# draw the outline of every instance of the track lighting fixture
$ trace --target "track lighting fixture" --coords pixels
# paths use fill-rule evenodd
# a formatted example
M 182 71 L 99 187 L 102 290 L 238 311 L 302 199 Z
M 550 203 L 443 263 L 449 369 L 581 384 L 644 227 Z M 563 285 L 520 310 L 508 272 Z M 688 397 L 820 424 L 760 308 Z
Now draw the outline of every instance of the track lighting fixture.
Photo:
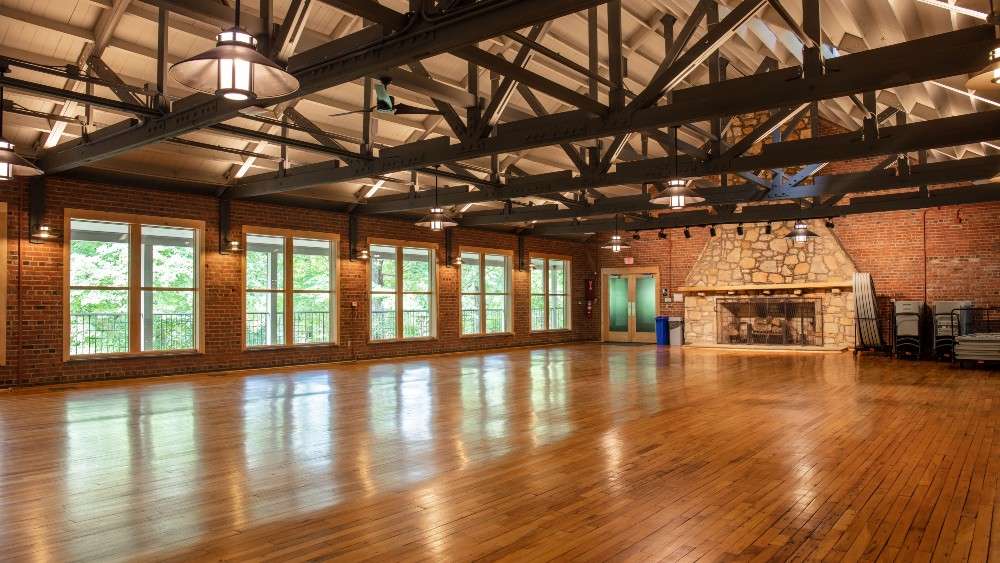
M 717 231 L 715 225 L 711 225 L 713 226 L 710 226 L 709 231 L 711 237 L 716 237 L 717 235 Z
M 833 229 L 835 228 L 835 224 L 832 218 L 829 218 L 825 220 L 825 226 L 829 229 Z
M 737 225 L 736 231 L 739 236 L 743 236 L 744 234 L 744 228 L 742 223 L 741 223 Z
M 764 229 L 764 233 L 768 235 L 772 234 L 772 227 L 771 223 L 767 223 Z
M 683 232 L 684 236 L 686 239 L 690 239 L 692 236 L 689 228 L 687 227 L 685 227 Z
M 642 240 L 641 239 L 641 237 L 639 233 L 638 232 L 634 232 L 632 236 L 632 239 L 636 241 Z
M 663 240 L 667 239 L 667 233 L 663 230 L 661 229 L 658 233 L 658 239 Z
M 235 23 L 233 27 L 218 33 L 216 47 L 175 64 L 170 68 L 170 74 L 180 83 L 197 91 L 222 97 L 234 101 L 241 102 L 280 97 L 296 92 L 300 88 L 298 79 L 257 51 L 257 39 L 240 27 L 240 0 L 235 1 Z

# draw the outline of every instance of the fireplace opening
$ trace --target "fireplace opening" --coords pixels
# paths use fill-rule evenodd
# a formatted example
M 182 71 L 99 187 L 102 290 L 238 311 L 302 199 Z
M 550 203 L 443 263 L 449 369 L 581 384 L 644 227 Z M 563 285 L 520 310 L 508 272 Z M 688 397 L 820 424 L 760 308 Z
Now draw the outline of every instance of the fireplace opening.
M 717 300 L 717 343 L 743 345 L 823 346 L 822 317 L 822 302 L 820 298 L 760 297 L 748 297 L 746 298 L 721 298 Z

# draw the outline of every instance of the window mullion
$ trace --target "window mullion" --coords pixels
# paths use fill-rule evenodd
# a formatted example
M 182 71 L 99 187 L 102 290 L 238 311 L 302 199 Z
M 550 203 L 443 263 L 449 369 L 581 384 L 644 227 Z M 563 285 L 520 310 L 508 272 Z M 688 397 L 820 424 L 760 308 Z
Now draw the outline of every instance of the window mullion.
M 404 340 L 403 330 L 404 326 L 403 318 L 404 314 L 403 307 L 404 300 L 403 263 L 404 252 L 402 246 L 396 246 L 396 267 L 397 271 L 396 284 L 396 299 L 397 303 L 396 312 L 396 340 Z
M 479 253 L 479 280 L 480 304 L 479 308 L 480 318 L 480 334 L 487 334 L 486 325 L 487 327 L 486 318 L 487 314 L 486 303 L 485 278 L 485 254 Z
M 295 345 L 295 340 L 293 331 L 294 327 L 293 295 L 294 288 L 293 275 L 293 263 L 294 258 L 292 237 L 285 236 L 283 245 L 284 253 L 283 261 L 284 271 L 284 283 L 283 294 L 285 315 L 283 320 L 285 337 L 285 345 Z
M 141 350 L 140 317 L 138 313 L 141 308 L 141 253 L 141 226 L 135 223 L 129 223 L 129 272 L 128 277 L 129 281 L 128 302 L 128 330 L 129 352 L 133 353 Z

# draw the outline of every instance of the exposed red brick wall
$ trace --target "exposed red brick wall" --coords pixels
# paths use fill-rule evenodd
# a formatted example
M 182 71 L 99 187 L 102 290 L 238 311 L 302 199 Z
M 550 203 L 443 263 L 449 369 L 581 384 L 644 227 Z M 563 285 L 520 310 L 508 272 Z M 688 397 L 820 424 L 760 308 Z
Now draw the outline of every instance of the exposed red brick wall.
M 47 222 L 61 241 L 64 209 L 73 208 L 202 220 L 206 222 L 205 349 L 203 354 L 160 357 L 63 361 L 63 247 L 61 242 L 28 243 L 25 184 L 12 182 L 0 189 L 0 198 L 8 203 L 8 273 L 7 364 L 0 369 L 0 385 L 49 383 L 235 369 L 492 348 L 597 339 L 599 332 L 598 319 L 587 319 L 582 302 L 584 281 L 596 268 L 594 245 L 533 237 L 526 238 L 527 251 L 568 255 L 572 258 L 572 330 L 547 333 L 530 333 L 528 271 L 513 270 L 514 336 L 459 337 L 458 269 L 439 266 L 438 336 L 435 340 L 368 344 L 366 262 L 349 262 L 346 214 L 244 201 L 233 203 L 233 234 L 248 225 L 338 233 L 340 237 L 340 345 L 245 351 L 241 349 L 242 254 L 218 254 L 218 203 L 214 197 L 99 185 L 50 177 L 47 181 Z M 359 223 L 360 240 L 374 237 L 439 243 L 439 261 L 443 261 L 444 236 L 398 220 L 365 216 Z M 454 229 L 454 248 L 464 245 L 517 250 L 517 238 L 513 235 L 473 229 Z M 22 274 L 18 297 L 18 263 Z M 18 319 L 18 301 L 24 318 Z

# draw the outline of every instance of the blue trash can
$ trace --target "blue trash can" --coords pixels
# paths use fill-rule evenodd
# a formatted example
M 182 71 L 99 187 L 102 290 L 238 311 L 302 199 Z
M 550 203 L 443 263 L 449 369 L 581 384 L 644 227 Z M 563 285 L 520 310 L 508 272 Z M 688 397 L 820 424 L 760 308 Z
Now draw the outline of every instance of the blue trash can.
M 669 317 L 665 316 L 657 316 L 655 319 L 656 341 L 657 345 L 669 345 Z

